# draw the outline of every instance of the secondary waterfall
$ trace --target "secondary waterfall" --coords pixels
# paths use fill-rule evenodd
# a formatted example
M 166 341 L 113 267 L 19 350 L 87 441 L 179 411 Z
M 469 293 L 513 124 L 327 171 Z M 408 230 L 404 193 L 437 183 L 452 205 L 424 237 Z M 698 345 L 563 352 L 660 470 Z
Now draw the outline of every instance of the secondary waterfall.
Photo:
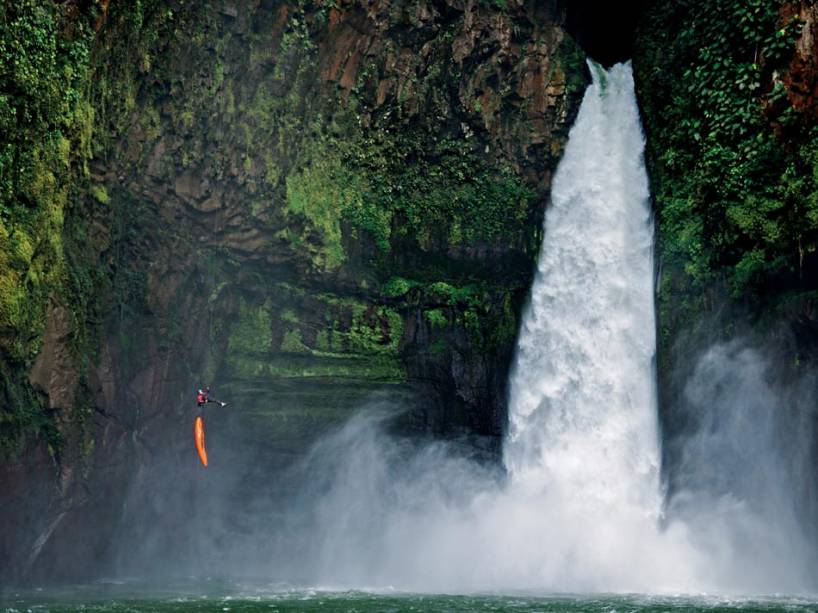
M 656 519 L 660 510 L 657 412 L 654 382 L 655 324 L 654 311 L 653 227 L 650 208 L 648 180 L 643 160 L 644 143 L 630 65 L 619 64 L 607 72 L 592 64 L 593 82 L 586 94 L 552 186 L 552 203 L 545 216 L 545 234 L 538 269 L 523 322 L 511 384 L 508 437 L 505 448 L 506 464 L 514 479 L 522 485 L 551 488 L 584 505 L 629 505 Z

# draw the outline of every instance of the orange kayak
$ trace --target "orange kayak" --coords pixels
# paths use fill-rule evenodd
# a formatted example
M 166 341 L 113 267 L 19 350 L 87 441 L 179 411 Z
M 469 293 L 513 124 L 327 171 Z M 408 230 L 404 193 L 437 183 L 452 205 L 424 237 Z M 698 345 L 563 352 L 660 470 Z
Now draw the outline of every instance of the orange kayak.
M 199 457 L 203 465 L 207 468 L 208 462 L 205 446 L 205 437 L 203 420 L 201 416 L 197 416 L 195 421 L 194 430 L 194 435 L 196 447 Z

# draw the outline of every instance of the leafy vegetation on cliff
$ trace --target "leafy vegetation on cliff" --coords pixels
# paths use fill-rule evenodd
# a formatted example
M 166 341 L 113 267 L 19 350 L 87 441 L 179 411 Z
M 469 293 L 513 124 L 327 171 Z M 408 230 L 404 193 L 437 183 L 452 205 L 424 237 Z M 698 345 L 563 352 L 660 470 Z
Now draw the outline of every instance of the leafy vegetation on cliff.
M 69 5 L 24 1 L 4 4 L 0 33 L 0 133 L 4 134 L 0 152 L 0 378 L 0 455 L 20 448 L 23 434 L 31 430 L 41 432 L 55 449 L 59 441 L 58 433 L 33 391 L 22 380 L 21 373 L 41 346 L 48 301 L 68 294 L 73 278 L 70 254 L 63 238 L 64 217 L 75 195 L 74 180 L 87 177 L 94 112 L 87 98 L 92 33 L 89 21 L 74 19 Z
M 450 377 L 446 361 L 510 355 L 519 311 L 537 248 L 543 187 L 523 174 L 513 146 L 493 141 L 513 126 L 525 132 L 519 142 L 554 122 L 553 140 L 531 146 L 531 164 L 539 169 L 555 164 L 571 113 L 557 114 L 566 97 L 576 103 L 586 75 L 580 51 L 569 37 L 548 42 L 555 54 L 544 61 L 545 47 L 515 50 L 521 71 L 543 62 L 542 75 L 532 69 L 527 82 L 494 84 L 490 76 L 499 68 L 476 53 L 482 68 L 451 61 L 456 39 L 464 39 L 464 18 L 402 26 L 373 44 L 356 3 L 320 11 L 309 3 L 267 6 L 251 16 L 235 16 L 214 9 L 177 11 L 172 25 L 178 34 L 150 67 L 159 78 L 145 82 L 132 113 L 131 138 L 116 151 L 117 163 L 134 159 L 157 180 L 177 185 L 176 194 L 193 210 L 219 185 L 226 197 L 202 214 L 187 212 L 199 224 L 230 217 L 228 225 L 260 231 L 252 257 L 265 256 L 280 268 L 270 271 L 233 252 L 247 276 L 215 276 L 245 301 L 238 305 L 216 299 L 211 313 L 220 337 L 242 329 L 256 309 L 272 313 L 263 325 L 275 331 L 263 350 L 250 350 L 232 336 L 221 368 L 211 363 L 213 378 L 253 378 L 255 386 L 294 386 L 293 379 L 315 377 L 404 383 L 412 377 L 405 364 L 408 353 L 433 349 L 425 359 Z M 504 26 L 493 6 L 477 9 L 476 20 L 485 19 L 491 52 L 499 45 L 494 28 Z M 403 50 L 400 70 L 391 64 L 399 49 L 416 49 L 420 30 L 427 34 L 422 61 Z M 409 20 L 437 19 L 413 4 L 400 8 Z M 527 107 L 543 93 L 539 76 L 551 81 L 542 110 Z M 372 51 L 358 59 L 347 50 L 361 38 Z M 307 286 L 327 302 L 292 298 Z M 221 222 L 211 239 L 233 248 Z M 479 88 L 470 83 L 475 71 L 489 75 Z M 400 276 L 406 291 L 389 281 Z M 178 251 L 191 237 L 180 236 Z M 488 119 L 498 122 L 491 134 Z M 173 91 L 172 107 L 165 97 Z
M 491 169 L 475 152 L 476 145 L 464 139 L 441 138 L 409 128 L 394 138 L 382 130 L 360 139 L 334 140 L 328 148 L 343 155 L 322 152 L 300 173 L 290 175 L 287 180 L 287 199 L 289 210 L 305 215 L 319 232 L 324 245 L 321 266 L 332 271 L 346 260 L 341 243 L 341 224 L 348 221 L 354 229 L 366 232 L 382 252 L 389 253 L 392 235 L 413 237 L 422 249 L 431 249 L 433 245 L 474 245 L 522 235 L 536 194 L 509 171 Z
M 786 101 L 786 89 L 780 75 L 788 66 L 803 24 L 795 17 L 783 17 L 784 1 L 657 0 L 648 11 L 639 31 L 636 68 L 648 135 L 648 154 L 660 227 L 659 246 L 663 270 L 660 292 L 664 340 L 669 339 L 671 330 L 711 304 L 713 292 L 727 291 L 738 302 L 779 301 L 784 294 L 816 289 L 814 255 L 818 244 L 818 134 L 814 129 L 795 142 L 781 136 L 780 127 L 798 121 L 797 113 Z
M 79 374 L 84 377 L 92 347 L 104 275 L 88 256 L 87 218 L 80 214 L 88 197 L 101 206 L 109 202 L 104 186 L 94 183 L 89 165 L 95 151 L 114 132 L 100 127 L 113 100 L 120 100 L 132 81 L 122 76 L 113 81 L 102 78 L 106 71 L 95 70 L 98 30 L 105 21 L 107 2 L 95 2 L 83 7 L 73 2 L 58 3 L 24 0 L 5 3 L 0 21 L 0 211 L 0 402 L 0 455 L 19 450 L 26 432 L 40 432 L 53 450 L 58 450 L 61 438 L 52 413 L 47 411 L 26 379 L 26 371 L 42 345 L 48 305 L 64 305 L 72 318 L 70 336 Z M 103 57 L 103 63 L 116 58 L 125 67 L 130 56 L 144 48 L 144 39 L 157 31 L 153 8 L 139 2 L 112 10 L 114 26 L 129 35 L 113 55 Z M 104 40 L 116 40 L 118 36 L 106 34 Z M 75 404 L 74 397 L 60 402 Z
M 3 450 L 19 449 L 25 434 L 40 432 L 54 442 L 87 388 L 52 412 L 43 407 L 45 396 L 28 381 L 28 373 L 42 347 L 49 308 L 60 306 L 73 318 L 57 343 L 71 347 L 81 389 L 105 342 L 115 345 L 124 369 L 139 369 L 137 354 L 150 350 L 144 336 L 156 333 L 160 352 L 190 342 L 189 309 L 207 309 L 210 342 L 237 359 L 223 363 L 215 350 L 190 368 L 211 376 L 257 372 L 261 362 L 277 363 L 267 374 L 286 380 L 299 372 L 400 383 L 410 380 L 406 351 L 428 354 L 446 378 L 452 376 L 448 363 L 486 352 L 502 362 L 510 353 L 519 310 L 536 253 L 547 172 L 555 164 L 586 78 L 582 53 L 545 7 L 524 9 L 505 2 L 481 2 L 465 11 L 458 3 L 397 5 L 374 19 L 362 2 L 277 2 L 240 6 L 225 2 L 185 3 L 174 0 L 47 2 L 25 1 L 6 5 L 2 24 L 0 120 L 5 137 L 0 158 L 0 385 Z M 173 284 L 152 276 L 170 261 L 187 267 L 170 300 L 156 286 Z M 297 286 L 323 298 L 298 301 L 282 288 Z M 246 350 L 246 335 L 261 343 L 270 338 L 263 351 Z M 539 24 L 554 19 L 553 31 Z
M 5 3 L 4 18 L 0 26 L 0 131 L 4 135 L 0 155 L 0 330 L 15 333 L 2 343 L 5 355 L 15 360 L 28 360 L 36 350 L 43 330 L 46 299 L 64 275 L 65 259 L 62 231 L 72 180 L 78 165 L 80 174 L 88 171 L 83 165 L 88 158 L 94 113 L 86 97 L 91 34 L 90 25 L 83 21 L 74 22 L 66 13 L 69 7 L 37 2 Z

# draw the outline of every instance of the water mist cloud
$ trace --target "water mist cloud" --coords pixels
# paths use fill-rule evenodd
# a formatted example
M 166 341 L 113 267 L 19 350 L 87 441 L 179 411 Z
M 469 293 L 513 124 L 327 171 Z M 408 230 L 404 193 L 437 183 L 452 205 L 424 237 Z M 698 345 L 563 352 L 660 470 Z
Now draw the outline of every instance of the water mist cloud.
M 442 442 L 422 444 L 388 435 L 380 412 L 363 412 L 337 433 L 318 444 L 299 471 L 305 487 L 294 500 L 289 521 L 283 531 L 292 536 L 291 546 L 298 542 L 300 560 L 290 552 L 282 556 L 289 564 L 298 563 L 304 580 L 313 584 L 350 587 L 388 587 L 423 592 L 529 590 L 548 592 L 614 591 L 675 591 L 677 586 L 666 582 L 680 562 L 665 555 L 669 549 L 681 550 L 681 530 L 659 531 L 655 517 L 634 515 L 632 508 L 589 507 L 557 490 L 535 490 L 506 479 L 497 467 L 487 466 L 463 456 L 458 449 Z M 693 576 L 685 578 L 687 588 L 694 588 Z
M 758 594 L 813 592 L 815 586 L 813 546 L 803 531 L 803 510 L 798 484 L 810 471 L 809 444 L 814 416 L 811 380 L 777 381 L 763 352 L 737 342 L 712 346 L 700 356 L 683 392 L 690 425 L 675 444 L 680 445 L 682 459 L 674 469 L 676 484 L 662 519 L 629 500 L 610 501 L 579 495 L 557 482 L 510 479 L 499 467 L 486 465 L 464 455 L 463 448 L 442 442 L 421 443 L 388 434 L 388 412 L 377 406 L 361 412 L 339 431 L 320 442 L 299 469 L 297 480 L 304 485 L 294 500 L 285 530 L 299 551 L 277 542 L 283 557 L 274 567 L 298 567 L 303 582 L 340 587 L 389 587 L 420 592 L 483 591 L 709 593 Z
M 814 480 L 810 447 L 814 435 L 815 402 L 811 375 L 782 381 L 763 351 L 739 341 L 714 345 L 701 355 L 685 387 L 680 409 L 688 425 L 673 443 L 678 449 L 676 465 L 671 467 L 674 492 L 668 503 L 669 516 L 692 526 L 695 545 L 706 552 L 712 564 L 719 567 L 722 584 L 769 592 L 780 591 L 804 592 L 815 588 L 815 544 L 803 528 L 805 519 L 815 516 L 802 488 Z
M 530 301 L 524 317 L 511 384 L 509 431 L 503 457 L 511 475 L 507 484 L 486 480 L 479 466 L 459 459 L 442 447 L 426 447 L 407 457 L 387 438 L 375 436 L 358 422 L 352 424 L 316 458 L 326 458 L 316 480 L 329 473 L 334 479 L 316 505 L 317 560 L 324 577 L 358 585 L 368 581 L 420 590 L 538 589 L 548 591 L 658 591 L 697 584 L 679 558 L 696 556 L 686 549 L 676 527 L 660 532 L 659 448 L 653 366 L 654 350 L 652 230 L 647 176 L 642 155 L 644 146 L 630 65 L 621 64 L 607 72 L 593 65 L 594 82 L 587 90 L 554 181 L 551 206 L 546 214 L 544 242 Z

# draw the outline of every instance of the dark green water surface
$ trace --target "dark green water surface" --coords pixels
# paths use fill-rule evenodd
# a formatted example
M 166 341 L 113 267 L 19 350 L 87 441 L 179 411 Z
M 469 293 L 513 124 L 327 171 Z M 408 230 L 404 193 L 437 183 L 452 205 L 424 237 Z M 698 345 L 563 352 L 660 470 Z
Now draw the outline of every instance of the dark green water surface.
M 133 583 L 101 583 L 60 588 L 5 590 L 0 594 L 0 609 L 3 613 L 22 612 L 173 612 L 196 611 L 231 612 L 276 612 L 301 611 L 340 612 L 415 612 L 419 611 L 550 612 L 634 613 L 639 612 L 732 612 L 736 611 L 779 612 L 818 612 L 818 598 L 810 599 L 778 597 L 749 599 L 707 596 L 683 597 L 633 595 L 571 595 L 549 596 L 521 594 L 441 595 L 412 594 L 383 591 L 326 591 L 315 589 L 294 589 L 282 587 L 251 588 L 202 582 L 199 586 L 195 584 L 165 588 L 150 587 Z

